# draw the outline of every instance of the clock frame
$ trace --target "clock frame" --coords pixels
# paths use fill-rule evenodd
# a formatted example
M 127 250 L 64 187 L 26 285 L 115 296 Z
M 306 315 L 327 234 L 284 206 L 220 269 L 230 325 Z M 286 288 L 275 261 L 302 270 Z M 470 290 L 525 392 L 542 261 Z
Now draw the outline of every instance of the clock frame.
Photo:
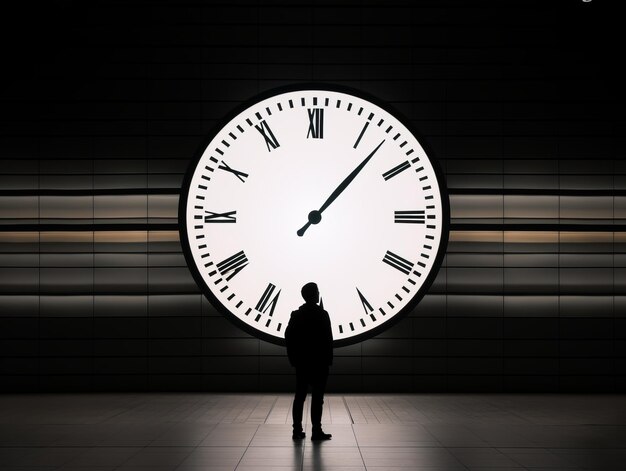
M 266 120 L 259 117 L 258 121 L 251 122 L 242 118 L 242 113 L 267 99 L 293 92 L 309 92 L 314 91 L 319 93 L 320 104 L 309 102 L 307 110 L 309 122 L 306 139 L 324 139 L 324 110 L 341 107 L 341 100 L 330 103 L 328 98 L 322 102 L 324 92 L 335 92 L 354 97 L 354 100 L 363 100 L 391 115 L 412 135 L 420 148 L 422 158 L 427 158 L 438 188 L 437 199 L 440 206 L 440 216 L 437 221 L 438 241 L 437 247 L 429 247 L 431 251 L 422 250 L 421 256 L 432 259 L 427 272 L 419 273 L 420 286 L 418 290 L 410 293 L 410 299 L 400 308 L 391 313 L 393 306 L 389 300 L 390 310 L 385 305 L 379 308 L 382 314 L 376 312 L 357 285 L 355 295 L 365 311 L 373 319 L 378 316 L 381 321 L 367 330 L 334 340 L 335 347 L 353 344 L 374 336 L 389 328 L 403 318 L 417 305 L 432 284 L 442 263 L 447 245 L 449 229 L 449 201 L 444 177 L 425 140 L 402 114 L 377 98 L 353 88 L 326 84 L 312 83 L 276 88 L 260 94 L 233 109 L 224 119 L 220 121 L 202 141 L 190 163 L 184 179 L 179 204 L 179 226 L 181 243 L 187 264 L 195 280 L 202 292 L 216 309 L 241 329 L 253 336 L 280 345 L 284 345 L 284 337 L 270 334 L 241 319 L 213 292 L 206 277 L 201 273 L 191 245 L 188 223 L 187 206 L 190 195 L 191 184 L 199 164 L 207 152 L 207 148 L 228 124 L 236 134 L 238 127 L 243 135 L 246 120 L 251 132 L 260 134 L 269 153 L 280 146 L 280 140 Z M 212 272 L 222 278 L 233 277 L 247 266 L 247 256 L 241 251 L 215 262 Z M 270 281 L 256 306 L 258 312 L 251 308 L 247 309 L 246 317 L 252 314 L 258 319 L 271 308 L 270 316 L 273 312 L 280 292 Z M 212 172 L 218 169 L 243 182 L 250 176 L 226 159 L 218 159 L 223 151 L 216 146 L 211 157 Z M 414 263 L 388 250 L 381 261 L 389 266 L 408 275 L 413 272 Z M 394 212 L 394 223 L 427 224 L 425 211 L 399 210 Z M 411 160 L 419 161 L 408 145 L 406 153 L 407 160 L 396 165 L 390 165 L 388 170 L 381 175 L 384 181 L 390 180 L 411 167 Z M 302 229 L 311 231 L 318 228 L 312 226 L 319 223 L 321 229 L 325 224 L 316 219 L 324 219 L 315 207 L 303 209 L 302 223 L 306 223 Z M 205 210 L 204 221 L 226 223 L 235 222 L 235 212 L 222 210 L 211 211 Z M 381 119 L 366 111 L 363 115 L 364 126 L 355 138 L 354 149 L 360 145 L 368 126 L 381 128 Z M 387 140 L 395 145 L 400 133 L 387 130 L 381 145 Z M 352 323 L 339 326 L 342 334 L 350 328 L 355 329 Z M 348 102 L 342 105 L 349 111 L 353 104 Z M 294 107 L 299 105 L 285 101 L 284 106 Z M 320 205 L 326 196 L 323 190 L 320 194 Z M 222 141 L 224 150 L 231 145 L 227 142 Z M 238 124 L 232 121 L 238 117 L 243 120 Z M 293 311 L 299 305 L 293 305 L 288 308 Z M 233 142 L 238 138 L 230 132 Z M 328 307 L 332 319 L 333 313 L 332 307 Z M 265 149 L 259 148 L 259 153 L 264 153 Z M 286 327 L 286 321 L 282 327 L 282 333 Z M 307 238 L 298 231 L 298 236 Z M 272 322 L 267 316 L 262 319 Z M 386 316 L 383 307 L 389 311 Z M 301 107 L 307 106 L 303 100 Z M 402 299 L 396 292 L 396 298 Z M 215 286 L 216 291 L 222 288 Z M 423 188 L 431 188 L 428 184 Z M 408 294 L 408 289 L 402 286 Z M 364 323 L 363 317 L 359 322 Z M 308 223 L 306 217 L 309 212 Z

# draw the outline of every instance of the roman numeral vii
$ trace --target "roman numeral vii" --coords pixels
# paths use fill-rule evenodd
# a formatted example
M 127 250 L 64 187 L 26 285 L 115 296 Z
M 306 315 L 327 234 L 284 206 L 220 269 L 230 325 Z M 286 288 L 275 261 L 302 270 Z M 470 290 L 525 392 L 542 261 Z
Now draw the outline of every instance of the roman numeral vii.
M 272 296 L 276 290 L 276 286 L 271 283 L 269 283 L 260 299 L 259 300 L 255 308 L 259 312 L 265 313 L 269 310 L 269 315 L 272 316 L 274 311 L 281 292 L 281 290 L 278 291 L 272 299 Z

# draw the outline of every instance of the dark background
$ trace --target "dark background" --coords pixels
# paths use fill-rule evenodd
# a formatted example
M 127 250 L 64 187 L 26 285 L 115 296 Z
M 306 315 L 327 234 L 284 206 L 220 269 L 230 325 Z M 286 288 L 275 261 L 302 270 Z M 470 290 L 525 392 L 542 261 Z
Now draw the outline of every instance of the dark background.
M 294 382 L 283 349 L 248 336 L 220 316 L 198 292 L 182 257 L 177 230 L 177 201 L 183 174 L 202 137 L 230 110 L 261 91 L 287 84 L 316 81 L 352 86 L 378 96 L 406 115 L 423 134 L 447 176 L 451 202 L 452 228 L 447 257 L 434 285 L 418 308 L 393 328 L 374 339 L 337 350 L 329 388 L 336 391 L 625 391 L 626 335 L 626 164 L 624 160 L 622 42 L 618 13 L 599 0 L 543 1 L 251 1 L 65 2 L 3 6 L 0 35 L 2 43 L 0 159 L 0 390 L 8 391 L 189 390 L 224 391 L 288 391 Z

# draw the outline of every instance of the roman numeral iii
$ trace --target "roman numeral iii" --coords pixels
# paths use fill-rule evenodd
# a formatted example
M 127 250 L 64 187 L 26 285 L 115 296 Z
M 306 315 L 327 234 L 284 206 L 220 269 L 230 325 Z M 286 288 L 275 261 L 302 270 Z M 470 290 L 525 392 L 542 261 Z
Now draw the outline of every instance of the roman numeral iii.
M 307 135 L 307 138 L 323 139 L 324 117 L 324 109 L 320 108 L 316 108 L 312 109 L 307 109 L 308 114 L 309 124 Z
M 226 280 L 229 281 L 236 275 L 244 268 L 248 265 L 248 260 L 244 252 L 240 251 L 233 255 L 218 263 L 217 262 L 217 267 L 221 275 L 226 277 Z
M 382 261 L 392 267 L 398 270 L 407 275 L 410 273 L 414 265 L 415 264 L 411 262 L 390 251 L 387 251 Z
M 270 282 L 259 300 L 255 308 L 259 312 L 265 313 L 269 310 L 269 316 L 272 316 L 274 311 L 281 292 L 281 290 L 278 291 L 272 299 L 273 294 L 276 290 L 276 286 Z
M 405 211 L 394 211 L 394 223 L 411 224 L 425 224 L 425 210 L 407 210 Z
M 280 145 L 278 141 L 270 128 L 265 120 L 264 120 L 259 123 L 255 127 L 263 137 L 268 151 L 278 148 Z
M 218 213 L 210 211 L 205 210 L 206 215 L 204 217 L 204 223 L 236 223 L 236 211 L 228 211 L 224 213 Z

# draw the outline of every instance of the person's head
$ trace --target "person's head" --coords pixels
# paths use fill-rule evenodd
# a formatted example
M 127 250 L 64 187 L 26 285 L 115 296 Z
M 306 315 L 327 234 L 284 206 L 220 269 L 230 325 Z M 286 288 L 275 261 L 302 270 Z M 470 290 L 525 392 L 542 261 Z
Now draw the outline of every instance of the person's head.
M 312 304 L 317 304 L 319 300 L 319 292 L 318 288 L 316 284 L 312 282 L 306 284 L 302 287 L 301 292 L 302 296 L 307 303 Z

